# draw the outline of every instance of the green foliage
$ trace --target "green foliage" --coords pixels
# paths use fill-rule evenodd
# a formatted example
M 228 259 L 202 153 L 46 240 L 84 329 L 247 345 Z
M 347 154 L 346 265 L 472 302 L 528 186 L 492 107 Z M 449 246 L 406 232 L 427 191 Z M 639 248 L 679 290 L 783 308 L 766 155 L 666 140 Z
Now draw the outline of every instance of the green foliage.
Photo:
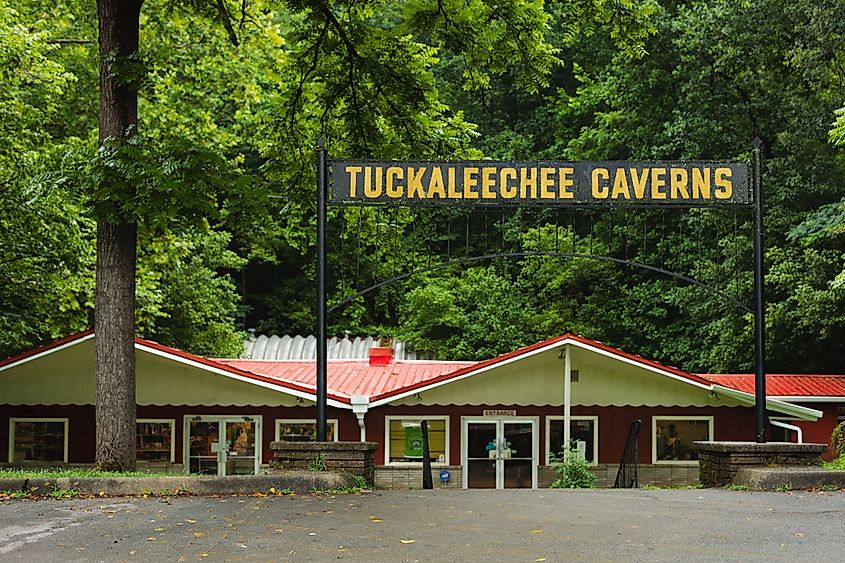
M 578 452 L 575 448 L 567 452 L 562 452 L 558 455 L 550 454 L 550 459 L 557 477 L 550 486 L 550 488 L 563 488 L 567 489 L 586 488 L 592 488 L 596 477 L 590 470 L 588 463 Z
M 775 492 L 788 492 L 792 491 L 792 484 L 788 482 L 787 482 L 777 485 L 774 489 Z
M 837 455 L 837 457 L 845 456 L 845 422 L 840 422 L 834 429 L 831 435 L 830 447 Z
M 102 471 L 91 468 L 71 468 L 57 467 L 55 468 L 0 468 L 0 479 L 45 479 L 68 478 L 90 478 L 113 477 L 149 477 L 154 474 L 147 471 L 138 471 L 120 472 Z
M 829 470 L 836 470 L 841 471 L 845 470 L 845 455 L 840 454 L 838 457 L 828 462 L 822 462 L 821 465 L 824 469 Z
M 327 465 L 325 458 L 322 453 L 318 453 L 315 457 L 310 460 L 306 468 L 308 472 L 309 471 L 317 472 L 326 471 L 328 466 Z

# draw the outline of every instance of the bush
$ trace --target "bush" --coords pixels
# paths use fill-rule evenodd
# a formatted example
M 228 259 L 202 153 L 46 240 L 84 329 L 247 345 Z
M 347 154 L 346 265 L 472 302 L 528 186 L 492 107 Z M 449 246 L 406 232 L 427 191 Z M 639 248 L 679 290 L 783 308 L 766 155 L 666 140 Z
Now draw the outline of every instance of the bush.
M 552 454 L 550 455 L 554 470 L 558 477 L 551 484 L 550 488 L 566 488 L 570 489 L 581 488 L 592 488 L 596 477 L 588 468 L 588 463 L 574 448 L 568 452 L 562 452 L 558 455 Z
M 842 457 L 845 453 L 845 420 L 836 426 L 831 435 L 831 449 L 835 452 L 837 457 Z

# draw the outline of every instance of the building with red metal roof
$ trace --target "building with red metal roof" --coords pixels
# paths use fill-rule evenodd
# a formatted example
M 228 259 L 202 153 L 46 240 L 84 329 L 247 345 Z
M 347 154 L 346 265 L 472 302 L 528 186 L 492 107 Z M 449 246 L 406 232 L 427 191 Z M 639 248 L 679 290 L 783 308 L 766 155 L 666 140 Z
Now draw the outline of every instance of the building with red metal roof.
M 444 486 L 501 488 L 546 486 L 553 476 L 549 464 L 565 442 L 576 448 L 590 463 L 601 484 L 612 483 L 633 420 L 642 421 L 639 456 L 643 483 L 677 484 L 697 481 L 696 440 L 754 440 L 753 374 L 714 375 L 690 373 L 569 333 L 479 362 L 392 359 L 388 349 L 375 348 L 369 360 L 330 360 L 328 364 L 328 412 L 330 440 L 377 441 L 377 484 L 386 487 L 416 486 L 421 467 L 420 420 L 428 420 L 432 462 L 449 476 Z M 135 339 L 139 464 L 155 470 L 229 474 L 257 472 L 271 460 L 269 444 L 275 440 L 309 440 L 315 437 L 315 365 L 313 361 L 220 359 L 205 358 L 143 339 Z M 94 456 L 94 333 L 87 330 L 0 362 L 0 444 L 0 463 L 23 465 L 33 463 L 92 464 Z M 845 376 L 769 375 L 767 407 L 771 422 L 800 430 L 805 441 L 828 441 L 845 397 Z M 773 425 L 771 439 L 784 439 L 784 429 Z

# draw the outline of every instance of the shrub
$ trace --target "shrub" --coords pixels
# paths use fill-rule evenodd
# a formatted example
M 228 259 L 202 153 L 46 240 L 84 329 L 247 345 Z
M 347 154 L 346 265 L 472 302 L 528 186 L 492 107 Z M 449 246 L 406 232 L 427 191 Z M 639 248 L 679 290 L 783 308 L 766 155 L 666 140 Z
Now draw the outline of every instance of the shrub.
M 588 468 L 588 462 L 579 454 L 577 450 L 573 449 L 568 452 L 562 452 L 558 455 L 552 454 L 551 459 L 557 477 L 551 485 L 551 488 L 566 488 L 570 489 L 579 488 L 592 488 L 596 477 Z
M 845 453 L 845 420 L 836 426 L 831 435 L 831 449 L 836 453 L 837 457 L 842 457 Z

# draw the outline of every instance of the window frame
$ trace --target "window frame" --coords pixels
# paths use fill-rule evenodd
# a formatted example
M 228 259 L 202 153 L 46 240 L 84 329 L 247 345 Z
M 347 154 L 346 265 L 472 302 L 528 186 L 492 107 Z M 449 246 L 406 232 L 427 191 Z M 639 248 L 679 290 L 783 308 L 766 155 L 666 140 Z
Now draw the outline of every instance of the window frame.
M 708 421 L 708 441 L 714 441 L 714 415 L 653 415 L 651 432 L 652 450 L 651 460 L 653 465 L 681 465 L 685 466 L 694 465 L 698 465 L 699 460 L 657 460 L 657 423 L 659 420 L 682 421 Z
M 52 463 L 68 463 L 69 445 L 69 418 L 65 417 L 14 417 L 9 419 L 8 463 L 14 464 L 18 463 L 27 464 Z M 18 422 L 64 422 L 63 458 L 62 461 L 53 461 L 45 462 L 33 460 L 23 460 L 19 462 L 14 460 L 15 430 L 15 424 Z
M 599 463 L 599 419 L 598 415 L 572 415 L 569 420 L 592 420 L 594 424 L 593 435 L 593 461 L 588 463 L 588 467 L 596 467 Z M 550 458 L 550 438 L 551 422 L 558 420 L 564 421 L 564 415 L 547 415 L 545 427 L 545 465 L 552 465 Z
M 385 437 L 384 448 L 384 465 L 388 466 L 405 467 L 422 467 L 424 462 L 390 461 L 390 425 L 391 421 L 414 420 L 420 421 L 424 419 L 427 421 L 438 420 L 444 421 L 444 462 L 432 461 L 431 467 L 448 467 L 450 460 L 450 415 L 444 415 L 384 415 L 385 425 L 384 433 Z
M 284 418 L 276 418 L 274 421 L 274 441 L 280 441 L 281 439 L 280 424 L 289 423 L 297 424 L 310 423 L 317 424 L 316 418 L 311 419 L 303 418 L 296 419 Z M 332 419 L 326 419 L 327 427 L 332 424 L 334 424 L 334 442 L 339 442 L 339 419 L 334 418 Z
M 171 428 L 171 442 L 169 463 L 173 464 L 175 463 L 176 441 L 176 418 L 163 418 L 159 419 L 151 418 L 138 418 L 136 421 L 136 441 L 137 439 L 137 423 L 169 424 Z M 137 458 L 137 450 L 136 452 L 136 463 L 140 462 L 143 463 L 162 463 L 160 462 L 145 460 L 141 460 Z

